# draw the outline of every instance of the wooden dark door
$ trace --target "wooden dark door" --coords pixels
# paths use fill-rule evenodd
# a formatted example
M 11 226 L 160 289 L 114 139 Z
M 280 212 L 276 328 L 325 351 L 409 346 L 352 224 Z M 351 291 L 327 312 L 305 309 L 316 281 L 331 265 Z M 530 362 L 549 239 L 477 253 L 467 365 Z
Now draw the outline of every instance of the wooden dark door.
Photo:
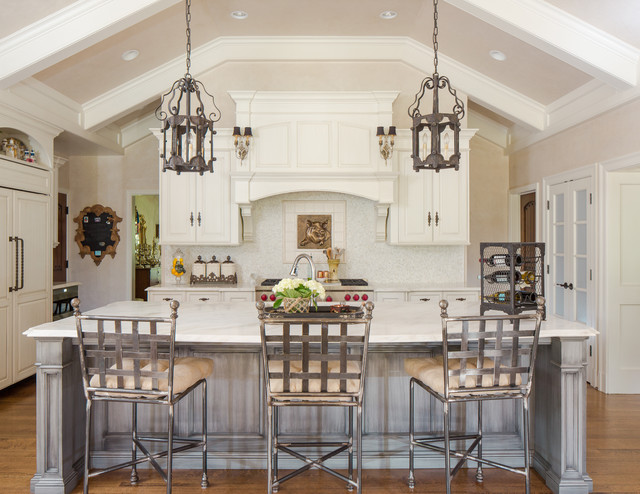
M 67 256 L 67 247 L 66 243 L 67 231 L 67 217 L 68 213 L 67 202 L 67 198 L 66 194 L 60 193 L 58 195 L 57 207 L 58 246 L 53 249 L 53 283 L 66 282 Z

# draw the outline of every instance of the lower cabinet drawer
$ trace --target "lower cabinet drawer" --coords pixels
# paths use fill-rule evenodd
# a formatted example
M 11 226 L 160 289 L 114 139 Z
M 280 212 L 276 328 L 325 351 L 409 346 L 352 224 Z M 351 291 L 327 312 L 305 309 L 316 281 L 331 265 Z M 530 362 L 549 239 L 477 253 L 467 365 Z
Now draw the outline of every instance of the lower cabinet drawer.
M 465 291 L 457 292 L 452 291 L 452 292 L 443 292 L 443 298 L 448 301 L 451 306 L 451 304 L 479 301 L 479 291 Z
M 406 301 L 406 292 L 391 292 L 386 291 L 382 292 L 375 292 L 375 302 L 402 302 Z
M 210 292 L 192 292 L 187 294 L 187 303 L 209 303 L 220 302 L 221 298 L 221 295 L 219 291 L 214 291 Z
M 185 300 L 185 293 L 183 292 L 152 291 L 148 291 L 148 301 L 153 302 L 160 302 L 164 301 L 168 302 L 172 300 L 176 300 L 182 304 Z
M 245 301 L 250 302 L 255 301 L 255 291 L 222 291 L 222 300 L 225 302 L 243 302 Z
M 408 301 L 413 302 L 425 303 L 437 305 L 442 297 L 442 293 L 438 291 L 416 291 L 414 292 L 408 292 Z

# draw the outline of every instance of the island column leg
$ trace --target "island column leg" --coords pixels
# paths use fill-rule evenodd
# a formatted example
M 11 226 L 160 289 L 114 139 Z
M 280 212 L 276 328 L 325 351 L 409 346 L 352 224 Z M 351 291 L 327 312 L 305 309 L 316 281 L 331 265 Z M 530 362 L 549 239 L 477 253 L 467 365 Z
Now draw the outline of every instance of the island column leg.
M 545 479 L 548 487 L 554 492 L 560 494 L 586 494 L 593 490 L 593 482 L 586 471 L 586 339 L 581 337 L 568 337 L 564 338 L 553 338 L 551 345 L 539 345 L 534 388 L 535 414 L 534 449 L 533 466 Z
M 82 453 L 78 453 L 78 447 L 84 443 L 84 403 L 77 352 L 77 348 L 72 345 L 70 338 L 36 339 L 36 360 L 37 372 L 36 449 L 37 471 L 30 483 L 30 491 L 35 494 L 69 494 L 82 478 Z

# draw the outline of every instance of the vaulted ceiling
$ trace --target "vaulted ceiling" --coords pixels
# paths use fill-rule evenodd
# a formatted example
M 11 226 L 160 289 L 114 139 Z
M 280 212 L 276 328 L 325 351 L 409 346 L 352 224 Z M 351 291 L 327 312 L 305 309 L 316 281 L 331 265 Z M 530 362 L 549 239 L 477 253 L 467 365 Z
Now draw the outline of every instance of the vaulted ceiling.
M 506 148 L 518 149 L 640 96 L 638 81 L 640 58 L 640 0 L 439 0 L 439 73 L 449 76 L 455 88 L 469 96 L 469 127 L 480 127 L 485 136 Z M 184 0 L 2 0 L 2 11 L 11 13 L 11 21 L 0 24 L 0 102 L 17 110 L 31 113 L 63 129 L 61 143 L 74 141 L 76 152 L 119 152 L 136 135 L 134 123 L 146 125 L 159 98 L 184 71 Z M 429 76 L 433 70 L 432 30 L 434 5 L 428 0 L 209 0 L 192 0 L 192 73 L 197 76 L 231 62 L 401 62 Z M 140 56 L 126 63 L 120 56 L 133 48 Z M 492 49 L 503 52 L 507 60 L 497 61 L 488 54 Z M 379 13 L 390 10 L 397 12 L 395 19 L 383 20 Z M 234 19 L 230 13 L 240 10 L 249 14 L 245 20 Z

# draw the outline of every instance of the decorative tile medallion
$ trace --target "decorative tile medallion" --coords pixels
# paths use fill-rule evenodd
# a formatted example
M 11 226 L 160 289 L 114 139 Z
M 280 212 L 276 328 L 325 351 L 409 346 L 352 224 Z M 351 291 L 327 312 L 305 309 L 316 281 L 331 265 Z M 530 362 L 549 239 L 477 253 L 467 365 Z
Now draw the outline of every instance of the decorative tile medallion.
M 297 216 L 297 249 L 325 249 L 332 246 L 331 239 L 331 215 L 309 215 L 306 214 Z
M 315 254 L 314 259 L 317 263 L 327 261 L 321 250 L 331 247 L 346 248 L 346 201 L 301 201 L 283 201 L 283 263 L 292 263 L 297 255 L 301 253 Z M 342 262 L 346 262 L 343 256 Z

